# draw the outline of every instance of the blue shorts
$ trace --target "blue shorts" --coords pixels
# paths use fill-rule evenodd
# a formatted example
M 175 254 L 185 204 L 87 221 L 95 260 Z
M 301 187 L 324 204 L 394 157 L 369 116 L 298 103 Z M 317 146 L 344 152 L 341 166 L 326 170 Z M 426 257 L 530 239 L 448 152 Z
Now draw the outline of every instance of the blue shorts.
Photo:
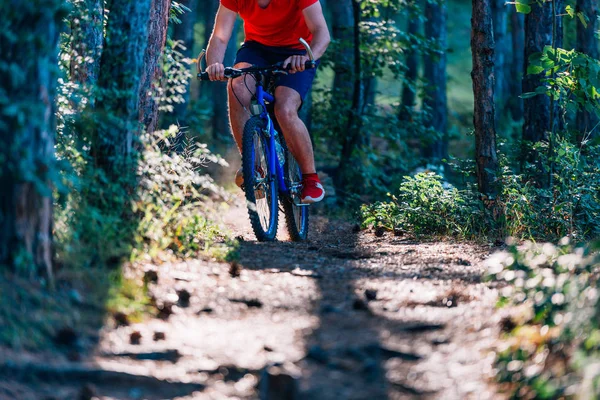
M 256 42 L 251 41 L 244 43 L 237 53 L 235 65 L 242 62 L 248 63 L 259 67 L 272 65 L 284 61 L 289 57 L 293 55 L 306 55 L 306 51 L 292 48 L 266 46 Z M 288 87 L 299 93 L 302 100 L 303 101 L 310 90 L 316 74 L 316 69 L 307 69 L 305 71 L 287 75 L 279 76 L 275 83 L 275 87 L 281 86 Z

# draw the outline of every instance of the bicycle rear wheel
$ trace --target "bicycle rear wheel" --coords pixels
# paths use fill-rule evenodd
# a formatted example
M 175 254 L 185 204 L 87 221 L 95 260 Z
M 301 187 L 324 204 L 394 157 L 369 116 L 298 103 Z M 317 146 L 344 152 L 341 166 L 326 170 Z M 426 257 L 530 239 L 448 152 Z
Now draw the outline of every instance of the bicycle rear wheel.
M 258 241 L 272 241 L 276 238 L 278 221 L 278 196 L 276 178 L 269 173 L 269 160 L 268 141 L 263 132 L 266 128 L 266 122 L 258 116 L 253 116 L 246 124 L 244 129 L 242 162 L 244 181 L 244 188 L 249 216 L 253 230 Z
M 302 241 L 307 240 L 309 224 L 309 208 L 306 206 L 301 206 L 302 174 L 299 165 L 285 145 L 286 151 L 286 161 L 284 166 L 285 182 L 290 194 L 281 197 L 281 203 L 283 207 L 288 232 L 292 241 Z

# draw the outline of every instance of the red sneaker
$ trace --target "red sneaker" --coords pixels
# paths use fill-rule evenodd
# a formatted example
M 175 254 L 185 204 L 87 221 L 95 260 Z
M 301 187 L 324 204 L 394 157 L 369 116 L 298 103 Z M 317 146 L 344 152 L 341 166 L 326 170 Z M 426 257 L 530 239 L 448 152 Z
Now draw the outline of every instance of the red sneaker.
M 323 200 L 325 193 L 324 189 L 319 179 L 316 174 L 312 174 L 303 178 L 303 185 L 301 195 L 301 202 L 304 204 L 312 204 Z

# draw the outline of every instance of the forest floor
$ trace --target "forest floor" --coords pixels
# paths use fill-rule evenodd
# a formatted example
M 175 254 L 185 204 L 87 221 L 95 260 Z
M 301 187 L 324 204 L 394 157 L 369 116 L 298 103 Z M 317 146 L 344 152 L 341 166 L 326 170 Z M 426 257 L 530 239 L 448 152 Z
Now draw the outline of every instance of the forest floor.
M 92 353 L 75 357 L 67 350 L 31 354 L 0 348 L 0 399 L 41 400 L 108 398 L 112 399 L 206 399 L 245 398 L 292 399 L 499 399 L 491 380 L 494 346 L 498 336 L 499 317 L 495 311 L 496 291 L 481 281 L 484 260 L 493 249 L 487 246 L 450 242 L 425 242 L 389 234 L 379 237 L 368 231 L 358 232 L 348 223 L 317 216 L 311 220 L 310 241 L 291 244 L 283 233 L 278 243 L 255 243 L 245 210 L 237 204 L 223 213 L 223 221 L 241 240 L 239 261 L 230 264 L 198 259 L 154 265 L 133 265 L 127 273 L 150 279 L 149 293 L 161 310 L 157 318 L 121 326 L 110 318 L 100 331 Z

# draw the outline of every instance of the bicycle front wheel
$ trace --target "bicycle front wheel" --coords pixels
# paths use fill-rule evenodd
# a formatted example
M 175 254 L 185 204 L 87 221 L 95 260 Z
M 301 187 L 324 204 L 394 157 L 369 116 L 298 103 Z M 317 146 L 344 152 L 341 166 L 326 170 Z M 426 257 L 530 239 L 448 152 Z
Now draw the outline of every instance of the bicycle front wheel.
M 268 142 L 264 132 L 266 128 L 266 122 L 261 118 L 255 115 L 245 124 L 243 139 L 242 163 L 244 180 L 244 189 L 250 221 L 254 232 L 258 241 L 272 241 L 276 238 L 278 221 L 278 196 L 276 178 L 269 172 L 269 162 L 271 155 L 268 149 Z
M 301 205 L 302 175 L 301 170 L 297 162 L 288 149 L 286 152 L 286 159 L 284 171 L 285 175 L 285 182 L 289 191 L 288 196 L 282 196 L 281 200 L 286 220 L 287 230 L 292 241 L 302 241 L 307 240 L 309 224 L 309 207 Z

